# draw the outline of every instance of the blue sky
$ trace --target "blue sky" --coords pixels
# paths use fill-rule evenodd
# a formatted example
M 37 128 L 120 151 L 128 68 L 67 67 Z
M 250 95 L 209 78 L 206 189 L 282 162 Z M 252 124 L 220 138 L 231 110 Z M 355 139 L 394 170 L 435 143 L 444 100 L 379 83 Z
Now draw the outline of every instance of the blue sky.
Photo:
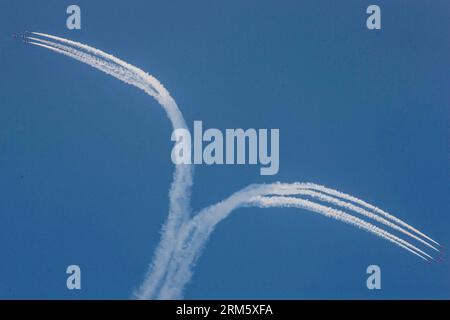
M 449 1 L 375 1 L 382 9 L 382 31 L 368 31 L 365 24 L 368 1 L 229 1 L 106 1 L 5 1 L 0 4 L 0 253 L 0 298 L 128 298 L 143 279 L 167 214 L 168 190 L 172 176 L 170 125 L 159 105 L 140 91 L 68 58 L 12 40 L 10 33 L 30 30 L 50 33 L 83 42 L 114 54 L 154 75 L 166 86 L 181 108 L 189 126 L 201 119 L 205 128 L 280 128 L 280 172 L 274 176 L 259 176 L 259 166 L 196 166 L 192 203 L 195 211 L 218 201 L 250 183 L 310 181 L 331 187 L 367 200 L 414 225 L 444 245 L 450 245 L 449 162 L 449 36 Z M 185 298 L 365 299 L 420 298 L 450 298 L 450 268 L 448 263 L 427 264 L 407 252 L 372 235 L 301 209 L 239 209 L 217 227 L 196 267 L 193 279 L 186 289 Z M 65 268 L 72 263 L 82 268 L 82 291 L 67 291 Z M 382 290 L 370 292 L 366 287 L 366 266 L 377 263 L 382 269 Z M 82 9 L 82 31 L 66 30 L 66 7 L 75 2 Z

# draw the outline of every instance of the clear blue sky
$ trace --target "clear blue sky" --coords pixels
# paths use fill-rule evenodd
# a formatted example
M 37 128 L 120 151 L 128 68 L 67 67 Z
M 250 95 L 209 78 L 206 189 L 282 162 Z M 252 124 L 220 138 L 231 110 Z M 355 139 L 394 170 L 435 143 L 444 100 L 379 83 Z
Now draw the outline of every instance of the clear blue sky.
M 158 77 L 176 99 L 190 126 L 198 119 L 208 128 L 280 128 L 280 170 L 277 176 L 260 176 L 256 166 L 197 166 L 192 206 L 196 210 L 220 200 L 249 183 L 311 181 L 355 195 L 395 214 L 446 245 L 450 245 L 449 160 L 450 1 L 255 1 L 1 1 L 0 8 L 0 298 L 128 298 L 142 280 L 159 239 L 159 230 L 167 215 L 167 193 L 172 175 L 170 125 L 159 105 L 142 92 L 78 62 L 13 40 L 9 34 L 26 30 L 41 31 L 81 41 L 112 53 Z M 299 209 L 239 209 L 218 226 L 199 261 L 191 283 L 187 287 L 185 298 L 365 298 L 450 298 L 450 264 L 428 264 L 394 245 L 357 229 Z M 65 28 L 65 8 L 75 2 L 82 10 L 82 31 L 70 31 Z M 365 26 L 367 5 L 377 3 L 382 9 L 382 31 L 368 31 Z M 67 291 L 65 268 L 72 263 L 82 267 L 82 291 Z M 382 268 L 382 291 L 367 291 L 365 269 L 372 263 Z

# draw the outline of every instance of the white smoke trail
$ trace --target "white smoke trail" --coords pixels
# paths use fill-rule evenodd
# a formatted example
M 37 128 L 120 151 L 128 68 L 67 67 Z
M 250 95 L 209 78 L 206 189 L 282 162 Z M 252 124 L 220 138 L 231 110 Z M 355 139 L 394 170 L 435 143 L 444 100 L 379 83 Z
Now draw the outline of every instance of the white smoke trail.
M 161 83 L 154 77 L 133 65 L 130 64 L 110 54 L 104 52 L 96 48 L 77 42 L 63 38 L 48 34 L 35 32 L 30 32 L 33 34 L 55 40 L 72 46 L 88 52 L 92 54 L 100 57 L 106 60 L 108 60 L 121 66 L 124 68 L 133 72 L 140 77 L 146 83 L 151 85 L 157 93 L 154 97 L 157 99 L 163 99 L 171 96 L 169 93 Z M 173 129 L 179 128 L 183 128 L 184 120 L 180 111 L 179 111 L 177 107 L 172 109 L 169 108 L 167 112 L 172 112 L 175 114 L 169 117 L 172 122 Z M 168 107 L 163 105 L 164 109 Z
M 157 100 L 164 108 L 171 122 L 173 129 L 182 128 L 187 128 L 185 121 L 175 102 L 168 92 L 156 79 L 137 68 L 128 64 L 117 58 L 85 45 L 81 46 L 88 52 L 101 56 L 107 57 L 110 62 L 104 61 L 87 53 L 53 42 L 32 37 L 27 37 L 31 40 L 29 43 L 35 45 L 60 53 L 92 66 L 129 84 L 136 86 Z M 190 165 L 176 165 L 173 182 L 170 189 L 169 196 L 169 212 L 167 220 L 162 229 L 161 241 L 155 251 L 154 258 L 144 281 L 137 295 L 151 295 L 153 290 L 157 289 L 164 274 L 171 257 L 172 253 L 173 244 L 176 238 L 176 231 L 183 223 L 189 219 L 190 205 L 190 190 L 192 185 L 193 167 Z M 71 41 L 65 39 L 64 43 L 72 44 Z M 50 38 L 58 38 L 56 37 L 50 36 Z
M 413 238 L 436 251 L 440 251 L 437 248 L 421 238 L 399 226 L 375 214 L 353 204 L 345 201 L 343 201 L 328 195 L 314 191 L 311 187 L 311 183 L 297 183 L 289 184 L 283 183 L 279 183 L 274 185 L 276 190 L 276 195 L 303 195 L 312 197 L 324 202 L 328 202 L 329 203 L 340 207 L 345 208 L 374 220 L 382 224 L 398 231 Z
M 425 234 L 398 218 L 386 212 L 381 209 L 366 202 L 353 196 L 319 185 L 311 183 L 308 183 L 310 189 L 316 190 L 344 199 L 348 200 L 370 209 L 379 214 L 411 230 L 421 236 L 438 245 L 440 244 Z
M 364 230 L 374 234 L 397 245 L 426 260 L 430 259 L 433 260 L 433 257 L 406 241 L 376 226 L 361 219 L 339 210 L 312 202 L 308 200 L 291 197 L 278 197 L 274 196 L 270 197 L 260 197 L 262 196 L 250 199 L 249 203 L 258 204 L 262 207 L 292 207 L 305 209 L 322 214 L 326 216 L 358 227 Z
M 344 208 L 363 215 L 415 239 L 437 251 L 438 249 L 424 240 L 399 226 L 400 225 L 429 240 L 438 245 L 438 243 L 408 224 L 384 211 L 357 198 L 326 187 L 311 183 L 277 184 L 250 186 L 236 193 L 222 202 L 204 209 L 191 219 L 189 217 L 190 188 L 192 184 L 193 169 L 189 166 L 176 166 L 174 178 L 169 194 L 170 201 L 169 216 L 163 229 L 160 243 L 156 249 L 153 262 L 140 289 L 136 294 L 138 298 L 168 298 L 181 297 L 182 290 L 191 277 L 193 266 L 215 225 L 225 218 L 235 209 L 242 206 L 275 207 L 293 207 L 305 209 L 325 215 L 361 228 L 397 245 L 425 260 L 433 258 L 423 251 L 406 241 L 386 231 L 348 213 L 307 200 L 295 197 L 287 197 L 286 195 L 306 196 Z M 166 111 L 174 129 L 187 127 L 180 111 L 168 92 L 157 79 L 138 68 L 98 49 L 66 39 L 42 33 L 32 33 L 35 35 L 62 42 L 58 43 L 29 36 L 30 43 L 65 55 L 90 65 L 127 83 L 138 87 L 157 100 Z M 357 204 L 374 212 L 369 212 L 355 204 Z
M 270 207 L 296 207 L 319 213 L 324 215 L 352 225 L 374 234 L 399 246 L 425 260 L 429 259 L 434 260 L 431 256 L 421 250 L 408 242 L 390 233 L 367 222 L 344 212 L 315 203 L 311 201 L 297 198 L 287 197 L 267 197 L 262 195 L 272 194 L 276 194 L 279 184 L 274 184 L 270 185 L 254 185 L 244 189 L 234 194 L 225 200 L 202 210 L 185 226 L 180 231 L 179 239 L 174 257 L 169 267 L 164 284 L 159 292 L 158 299 L 179 299 L 182 295 L 183 289 L 191 278 L 194 265 L 210 235 L 217 224 L 228 216 L 231 212 L 240 207 L 247 206 Z M 294 184 L 298 187 L 303 184 Z M 284 187 L 289 186 L 284 183 Z M 282 189 L 281 194 L 285 192 Z
M 52 46 L 50 42 L 43 42 L 41 39 L 40 43 L 34 41 L 30 41 L 27 43 L 34 45 L 42 47 L 70 57 L 79 61 L 90 65 L 95 68 L 104 72 L 109 75 L 116 77 L 122 81 L 135 86 L 143 88 L 139 83 L 114 65 L 113 65 L 95 57 L 85 53 L 80 52 L 76 50 L 66 50 L 64 46 Z

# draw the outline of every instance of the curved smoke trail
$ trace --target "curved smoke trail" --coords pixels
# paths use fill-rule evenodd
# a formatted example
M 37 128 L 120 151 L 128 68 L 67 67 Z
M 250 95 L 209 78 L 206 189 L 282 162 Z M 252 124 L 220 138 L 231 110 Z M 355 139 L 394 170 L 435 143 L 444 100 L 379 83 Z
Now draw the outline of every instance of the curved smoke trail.
M 174 100 L 158 80 L 139 69 L 113 56 L 92 47 L 61 38 L 40 33 L 32 33 L 36 35 L 53 39 L 74 46 L 72 47 L 33 37 L 28 37 L 30 43 L 62 54 L 92 66 L 129 84 L 137 87 L 156 99 L 165 110 L 173 129 L 182 128 L 187 129 L 186 123 Z M 165 272 L 166 266 L 170 261 L 172 254 L 173 243 L 177 237 L 176 232 L 180 225 L 189 219 L 190 205 L 190 197 L 193 173 L 193 165 L 176 165 L 173 181 L 169 193 L 169 212 L 167 220 L 162 229 L 161 241 L 155 251 L 154 257 L 144 282 L 141 287 L 142 294 L 149 295 L 154 294 L 149 288 L 157 289 Z M 73 47 L 85 50 L 84 52 Z
M 235 193 L 228 198 L 216 204 L 202 210 L 180 229 L 178 241 L 174 258 L 168 269 L 164 284 L 156 298 L 161 299 L 178 299 L 182 297 L 183 288 L 190 281 L 194 265 L 212 232 L 217 224 L 228 216 L 235 210 L 241 207 L 254 206 L 262 208 L 273 207 L 291 207 L 309 210 L 354 226 L 376 235 L 401 247 L 425 260 L 434 260 L 431 256 L 408 242 L 370 223 L 346 213 L 305 199 L 286 197 L 286 187 L 302 188 L 302 184 L 307 191 L 309 183 L 283 184 L 276 183 L 268 185 L 252 185 Z M 269 196 L 276 194 L 281 196 Z
M 207 240 L 217 224 L 224 219 L 235 209 L 246 206 L 267 207 L 291 207 L 305 209 L 347 223 L 374 234 L 404 249 L 425 260 L 433 260 L 433 257 L 409 242 L 385 230 L 351 214 L 301 197 L 307 197 L 342 208 L 363 216 L 395 230 L 421 243 L 438 252 L 439 243 L 398 218 L 362 200 L 336 190 L 312 183 L 277 183 L 265 185 L 252 185 L 237 192 L 223 201 L 202 210 L 191 218 L 190 214 L 190 195 L 193 178 L 193 167 L 189 165 L 177 165 L 169 194 L 169 212 L 167 220 L 162 230 L 161 240 L 155 252 L 153 261 L 143 283 L 136 294 L 137 298 L 145 299 L 152 298 L 180 298 L 184 287 L 190 280 L 193 268 Z M 126 83 L 137 87 L 156 99 L 165 110 L 174 129 L 181 128 L 187 129 L 186 123 L 177 105 L 169 93 L 157 79 L 140 69 L 114 56 L 87 45 L 51 35 L 33 32 L 27 39 L 30 44 L 45 48 L 72 58 L 92 66 Z M 53 40 L 57 42 L 42 39 L 35 36 Z

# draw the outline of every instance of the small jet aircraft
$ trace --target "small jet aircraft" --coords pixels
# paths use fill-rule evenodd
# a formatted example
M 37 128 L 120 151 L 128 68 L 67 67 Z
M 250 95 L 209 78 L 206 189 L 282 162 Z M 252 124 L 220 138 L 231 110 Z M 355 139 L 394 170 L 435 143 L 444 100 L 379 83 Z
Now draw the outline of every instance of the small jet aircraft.
M 17 40 L 21 39 L 24 42 L 28 42 L 28 40 L 26 34 L 24 34 L 12 33 L 11 36 L 15 39 L 19 39 Z

